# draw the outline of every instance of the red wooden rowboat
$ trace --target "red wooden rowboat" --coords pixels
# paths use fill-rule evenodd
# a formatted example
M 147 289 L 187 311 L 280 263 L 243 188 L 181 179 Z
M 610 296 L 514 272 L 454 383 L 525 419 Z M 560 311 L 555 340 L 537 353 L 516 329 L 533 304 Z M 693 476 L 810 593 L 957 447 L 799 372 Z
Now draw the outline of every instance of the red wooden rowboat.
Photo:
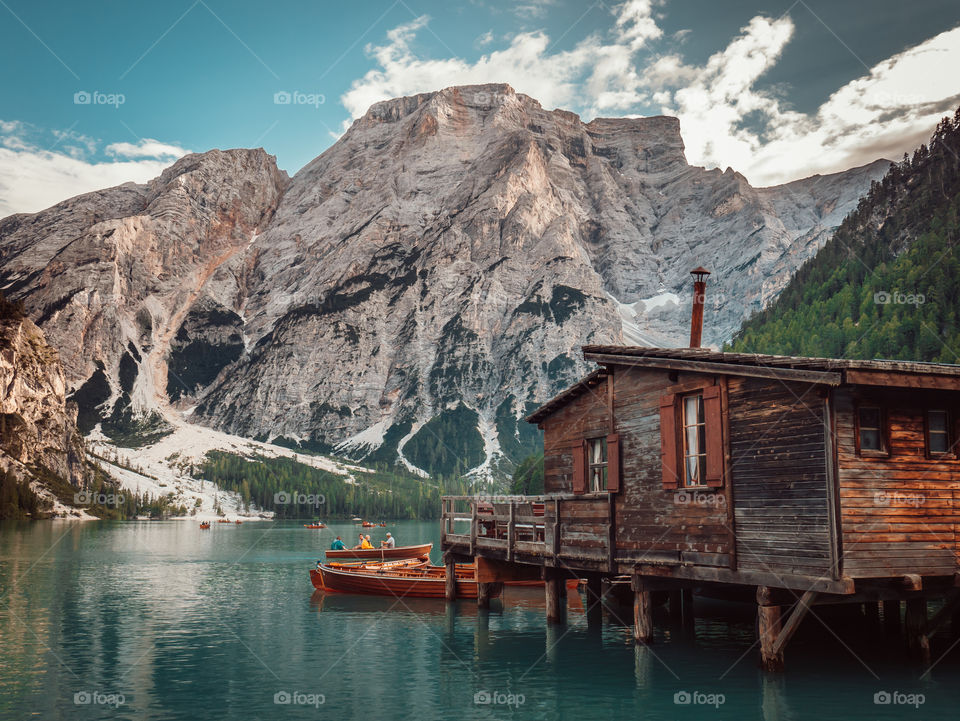
M 371 564 L 367 566 L 331 563 L 319 565 L 317 569 L 310 571 L 311 580 L 315 588 L 330 592 L 395 596 L 399 598 L 445 598 L 445 567 L 429 566 L 389 566 L 385 564 Z M 477 584 L 474 570 L 457 568 L 457 598 L 475 598 L 477 594 Z M 494 597 L 499 594 L 499 586 L 494 586 Z
M 200 524 L 200 528 L 203 529 L 209 529 L 212 527 L 211 526 L 210 522 L 201 522 Z
M 413 546 L 400 546 L 392 548 L 358 549 L 329 550 L 325 553 L 328 559 L 392 559 L 415 558 L 429 555 L 433 545 L 432 543 Z
M 367 521 L 363 521 L 361 525 L 365 528 L 369 528 L 376 527 L 376 524 Z
M 304 527 L 310 529 L 322 529 L 326 528 L 325 524 L 321 523 L 317 524 L 304 524 Z

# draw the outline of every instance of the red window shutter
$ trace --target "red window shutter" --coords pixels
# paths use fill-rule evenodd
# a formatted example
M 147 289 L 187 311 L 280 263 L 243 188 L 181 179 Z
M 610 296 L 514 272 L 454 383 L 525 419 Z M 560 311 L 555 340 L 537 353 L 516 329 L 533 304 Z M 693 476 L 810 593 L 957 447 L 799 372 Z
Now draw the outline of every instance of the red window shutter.
M 573 455 L 573 470 L 572 489 L 574 494 L 582 494 L 586 492 L 587 480 L 586 466 L 587 452 L 587 442 L 584 440 L 577 444 L 574 444 L 571 450 Z
M 706 387 L 703 392 L 705 427 L 706 465 L 706 482 L 709 487 L 723 487 L 724 455 L 722 433 L 722 419 L 721 390 L 719 385 Z
M 676 489 L 678 485 L 678 463 L 675 394 L 668 394 L 660 397 L 660 424 L 662 468 L 662 484 L 664 489 Z
M 608 460 L 607 483 L 607 488 L 608 492 L 617 492 L 620 488 L 620 469 L 621 465 L 620 448 L 620 442 L 618 433 L 607 436 L 607 454 Z

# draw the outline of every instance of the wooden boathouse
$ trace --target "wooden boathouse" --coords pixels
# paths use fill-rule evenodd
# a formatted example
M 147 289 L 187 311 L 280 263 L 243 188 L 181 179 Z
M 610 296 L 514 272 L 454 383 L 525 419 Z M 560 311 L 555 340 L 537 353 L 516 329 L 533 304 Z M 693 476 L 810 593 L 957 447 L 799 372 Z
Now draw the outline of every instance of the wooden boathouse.
M 477 561 L 481 604 L 486 602 L 485 584 L 541 575 L 546 580 L 548 622 L 561 621 L 565 578 L 587 578 L 589 595 L 599 597 L 602 580 L 628 578 L 633 595 L 635 639 L 644 643 L 653 638 L 651 593 L 669 591 L 672 604 L 696 590 L 755 592 L 762 665 L 771 671 L 782 667 L 785 646 L 812 605 L 863 603 L 899 624 L 901 602 L 906 604 L 905 623 L 912 647 L 929 657 L 929 638 L 960 606 L 958 555 L 960 548 L 960 365 L 790 357 L 717 352 L 700 347 L 704 269 L 698 267 L 690 348 L 583 346 L 584 358 L 599 368 L 540 407 L 528 419 L 544 431 L 545 495 L 534 497 L 444 497 L 441 543 L 449 569 L 454 562 Z M 947 601 L 937 616 L 927 619 L 927 601 L 941 597 Z

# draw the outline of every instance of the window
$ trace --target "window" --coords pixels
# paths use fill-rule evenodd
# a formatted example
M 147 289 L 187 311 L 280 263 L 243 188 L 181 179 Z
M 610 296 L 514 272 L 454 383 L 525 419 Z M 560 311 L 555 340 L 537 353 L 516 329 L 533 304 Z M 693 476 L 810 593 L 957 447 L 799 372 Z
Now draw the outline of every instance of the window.
M 606 437 L 589 439 L 588 443 L 589 477 L 590 489 L 595 492 L 607 490 L 608 472 L 608 446 Z
M 705 422 L 703 395 L 699 394 L 685 396 L 682 400 L 683 485 L 687 487 L 695 487 L 705 485 L 704 481 L 706 474 L 706 445 Z
M 858 449 L 861 455 L 877 455 L 886 453 L 885 439 L 882 408 L 875 406 L 859 406 L 857 414 L 858 427 L 857 431 Z
M 947 410 L 941 409 L 927 409 L 926 414 L 926 446 L 928 456 L 934 457 L 946 455 L 951 452 L 951 445 L 949 429 L 949 414 Z
M 662 485 L 664 489 L 691 488 L 720 488 L 724 486 L 726 473 L 725 398 L 721 383 L 697 389 L 686 389 L 683 394 L 667 394 L 660 397 L 660 426 Z

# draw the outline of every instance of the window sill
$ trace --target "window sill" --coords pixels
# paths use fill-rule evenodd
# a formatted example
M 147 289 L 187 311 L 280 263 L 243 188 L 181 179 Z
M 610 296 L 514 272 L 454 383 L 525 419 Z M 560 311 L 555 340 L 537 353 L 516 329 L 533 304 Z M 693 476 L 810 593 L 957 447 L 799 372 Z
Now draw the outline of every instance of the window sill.
M 869 450 L 861 450 L 858 455 L 863 458 L 889 458 L 891 454 L 887 451 Z

